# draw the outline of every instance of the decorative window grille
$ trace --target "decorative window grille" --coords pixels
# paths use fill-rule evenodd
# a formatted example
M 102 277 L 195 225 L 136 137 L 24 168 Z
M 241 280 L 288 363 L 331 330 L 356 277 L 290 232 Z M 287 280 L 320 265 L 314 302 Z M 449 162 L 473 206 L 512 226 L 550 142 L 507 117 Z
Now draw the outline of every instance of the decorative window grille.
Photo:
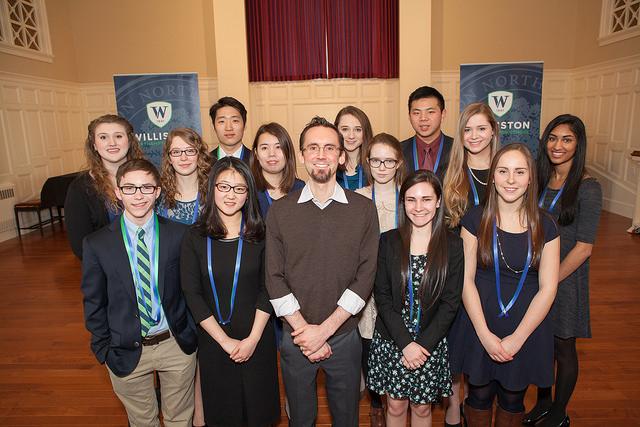
M 44 0 L 0 0 L 0 51 L 2 52 L 48 62 L 52 62 L 53 56 L 52 52 Z
M 602 0 L 602 5 L 600 29 L 599 42 L 601 46 L 623 40 L 640 35 L 640 0 Z

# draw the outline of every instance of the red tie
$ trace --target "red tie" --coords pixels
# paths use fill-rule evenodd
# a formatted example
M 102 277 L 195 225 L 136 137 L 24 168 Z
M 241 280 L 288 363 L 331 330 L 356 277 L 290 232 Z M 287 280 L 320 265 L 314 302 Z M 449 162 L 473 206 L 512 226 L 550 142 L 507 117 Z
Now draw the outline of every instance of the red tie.
M 433 164 L 431 158 L 431 148 L 429 145 L 424 152 L 424 160 L 422 165 L 422 169 L 433 171 Z

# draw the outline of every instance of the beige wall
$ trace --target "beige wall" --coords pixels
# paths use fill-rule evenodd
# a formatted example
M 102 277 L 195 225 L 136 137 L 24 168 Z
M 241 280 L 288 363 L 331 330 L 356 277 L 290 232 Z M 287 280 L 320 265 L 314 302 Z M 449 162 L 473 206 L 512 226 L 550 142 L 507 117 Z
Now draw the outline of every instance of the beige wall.
M 50 32 L 50 36 L 54 55 L 53 62 L 50 63 L 21 57 L 0 52 L 0 71 L 29 75 L 67 81 L 77 81 L 77 74 L 74 39 L 71 27 L 71 20 L 69 16 L 70 6 L 68 0 L 46 1 L 47 17 Z
M 578 3 L 582 4 L 582 0 L 566 0 L 562 1 L 550 0 L 526 1 L 499 0 L 483 1 L 446 0 L 433 0 L 432 25 L 432 70 L 457 70 L 462 63 L 538 60 L 544 61 L 545 68 L 564 69 L 573 67 L 576 21 L 575 15 Z
M 187 0 L 179 2 L 172 0 L 111 0 L 107 3 L 103 0 L 70 0 L 69 17 L 72 24 L 77 63 L 78 82 L 103 82 L 111 80 L 113 74 L 168 72 L 195 72 L 204 77 L 216 76 L 215 68 L 210 69 L 211 61 L 207 59 L 210 54 L 215 58 L 215 53 L 205 39 L 211 39 L 214 34 L 205 34 L 204 15 L 204 5 L 202 0 Z
M 580 0 L 580 6 L 576 11 L 577 30 L 575 44 L 575 60 L 574 67 L 578 67 L 616 59 L 640 53 L 640 36 L 624 40 L 607 45 L 599 46 L 598 41 L 601 11 L 601 0 Z

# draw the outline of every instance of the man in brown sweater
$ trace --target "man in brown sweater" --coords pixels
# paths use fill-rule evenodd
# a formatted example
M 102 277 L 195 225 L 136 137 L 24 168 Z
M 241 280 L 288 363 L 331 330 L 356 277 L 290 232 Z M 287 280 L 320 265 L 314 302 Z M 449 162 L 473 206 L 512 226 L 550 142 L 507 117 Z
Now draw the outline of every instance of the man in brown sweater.
M 293 192 L 273 204 L 267 217 L 266 256 L 266 286 L 277 316 L 286 319 L 281 351 L 281 363 L 286 392 L 290 409 L 290 426 L 314 426 L 317 413 L 316 377 L 319 367 L 325 372 L 327 393 L 333 426 L 357 426 L 360 377 L 361 344 L 357 330 L 358 315 L 371 293 L 376 269 L 379 229 L 376 208 L 370 200 L 353 192 L 343 190 L 336 182 L 336 168 L 345 161 L 344 144 L 342 136 L 334 125 L 322 118 L 316 117 L 305 128 L 300 137 L 301 160 L 311 178 L 304 188 Z

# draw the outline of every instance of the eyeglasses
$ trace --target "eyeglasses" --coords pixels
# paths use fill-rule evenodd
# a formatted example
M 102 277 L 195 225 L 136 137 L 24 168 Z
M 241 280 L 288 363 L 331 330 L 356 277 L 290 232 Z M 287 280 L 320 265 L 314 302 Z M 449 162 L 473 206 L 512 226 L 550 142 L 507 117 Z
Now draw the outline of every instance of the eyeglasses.
M 218 183 L 214 185 L 218 191 L 226 193 L 232 190 L 236 194 L 243 194 L 247 193 L 248 189 L 245 185 L 242 185 L 232 186 L 228 184 L 222 183 Z
M 183 150 L 179 149 L 173 149 L 169 151 L 169 155 L 176 158 L 181 157 L 183 153 L 190 157 L 194 156 L 198 154 L 198 150 L 195 148 L 191 147 Z
M 338 145 L 329 144 L 322 146 L 316 144 L 310 144 L 302 149 L 303 152 L 307 151 L 309 154 L 316 155 L 322 151 L 326 154 L 331 155 L 338 153 L 341 149 Z
M 129 195 L 134 195 L 139 189 L 142 194 L 149 195 L 154 193 L 159 186 L 149 185 L 136 186 L 130 185 L 124 185 L 119 188 L 122 194 Z
M 383 163 L 385 167 L 385 168 L 390 169 L 394 168 L 398 163 L 398 161 L 394 159 L 387 159 L 383 160 L 376 158 L 369 158 L 368 161 L 369 165 L 374 168 L 379 168 Z

